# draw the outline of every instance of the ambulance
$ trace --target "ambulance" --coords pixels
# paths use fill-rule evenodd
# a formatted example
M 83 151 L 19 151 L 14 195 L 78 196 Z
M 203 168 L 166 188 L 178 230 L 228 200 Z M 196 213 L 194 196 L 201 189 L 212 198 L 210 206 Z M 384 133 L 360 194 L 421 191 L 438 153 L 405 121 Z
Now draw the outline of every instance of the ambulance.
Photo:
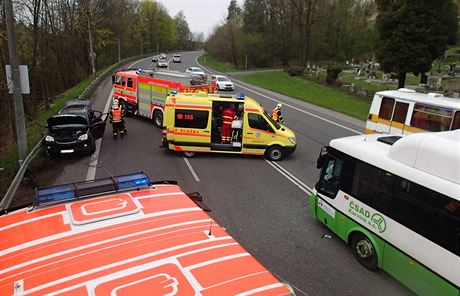
M 199 194 L 185 194 L 175 181 L 152 182 L 144 172 L 131 174 L 37 189 L 33 203 L 13 209 L 6 209 L 0 212 L 0 295 L 188 295 L 294 295 L 293 290 L 276 278 L 203 210 L 208 210 Z
M 186 157 L 192 157 L 198 152 L 209 152 L 241 154 L 263 155 L 270 160 L 277 161 L 282 159 L 286 155 L 294 152 L 296 148 L 296 137 L 293 131 L 278 122 L 273 121 L 271 117 L 257 101 L 241 94 L 236 96 L 232 95 L 210 94 L 203 92 L 193 94 L 189 93 L 172 94 L 166 98 L 165 109 L 165 121 L 163 129 L 163 146 L 175 151 L 183 152 Z M 223 143 L 222 138 L 222 117 L 221 110 L 230 105 L 236 112 L 236 118 L 232 122 L 231 141 Z
M 193 92 L 202 91 L 215 93 L 215 85 L 210 78 L 175 71 L 159 70 L 126 69 L 118 72 L 112 77 L 113 89 L 113 97 L 119 100 L 125 110 L 131 114 L 136 114 L 151 119 L 156 127 L 160 128 L 163 126 L 164 108 L 165 97 L 173 91 L 178 92 Z

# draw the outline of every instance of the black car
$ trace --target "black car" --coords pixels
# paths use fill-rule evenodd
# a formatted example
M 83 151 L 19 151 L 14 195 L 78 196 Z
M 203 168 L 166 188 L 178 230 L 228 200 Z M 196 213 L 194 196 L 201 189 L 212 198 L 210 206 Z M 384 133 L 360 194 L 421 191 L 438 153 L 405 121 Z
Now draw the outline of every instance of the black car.
M 93 111 L 89 106 L 69 105 L 63 109 L 55 116 L 48 118 L 47 123 L 48 132 L 45 138 L 45 145 L 47 152 L 51 155 L 78 153 L 94 153 L 96 147 L 95 140 L 100 138 L 104 135 L 106 121 L 101 119 L 102 113 L 98 111 Z

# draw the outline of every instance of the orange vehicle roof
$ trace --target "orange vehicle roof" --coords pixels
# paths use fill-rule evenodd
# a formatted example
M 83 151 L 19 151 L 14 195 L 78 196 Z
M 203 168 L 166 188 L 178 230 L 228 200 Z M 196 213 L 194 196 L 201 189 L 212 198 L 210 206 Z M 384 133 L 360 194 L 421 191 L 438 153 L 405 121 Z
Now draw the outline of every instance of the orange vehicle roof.
M 125 192 L 79 200 L 30 211 L 23 209 L 0 216 L 0 295 L 42 295 L 46 294 L 73 295 L 251 295 L 285 295 L 291 292 L 202 210 L 176 185 L 154 185 L 144 190 Z

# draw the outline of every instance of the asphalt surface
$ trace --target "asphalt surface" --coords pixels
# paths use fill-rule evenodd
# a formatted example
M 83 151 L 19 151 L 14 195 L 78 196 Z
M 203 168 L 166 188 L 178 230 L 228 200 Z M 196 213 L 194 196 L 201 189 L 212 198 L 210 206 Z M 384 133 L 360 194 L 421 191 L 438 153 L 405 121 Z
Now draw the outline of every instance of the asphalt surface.
M 126 118 L 128 136 L 122 139 L 112 140 L 111 127 L 107 127 L 99 149 L 94 156 L 65 158 L 54 171 L 56 184 L 78 181 L 94 176 L 98 178 L 140 171 L 144 171 L 154 180 L 177 180 L 185 192 L 199 191 L 203 196 L 206 204 L 212 209 L 211 216 L 237 239 L 244 247 L 281 280 L 287 282 L 294 288 L 297 295 L 411 295 L 410 291 L 384 272 L 371 272 L 360 266 L 346 244 L 335 236 L 324 226 L 309 215 L 308 189 L 313 187 L 318 176 L 316 161 L 320 148 L 334 138 L 353 135 L 364 131 L 364 122 L 234 80 L 238 86 L 233 93 L 243 93 L 258 100 L 267 110 L 271 110 L 278 100 L 284 104 L 283 113 L 286 125 L 296 132 L 298 144 L 297 152 L 274 165 L 261 157 L 219 154 L 201 154 L 194 158 L 185 160 L 182 155 L 159 148 L 161 140 L 161 130 L 154 127 L 152 121 L 137 117 Z M 111 93 L 111 79 L 106 79 L 93 95 L 93 109 L 103 111 Z M 196 66 L 196 58 L 201 52 L 182 52 L 182 63 L 172 63 L 172 54 L 167 55 L 170 69 L 183 71 L 190 66 Z M 149 57 L 131 65 L 145 69 L 153 67 Z M 332 239 L 323 238 L 323 234 L 332 234 Z M 189 168 L 187 161 L 195 174 Z

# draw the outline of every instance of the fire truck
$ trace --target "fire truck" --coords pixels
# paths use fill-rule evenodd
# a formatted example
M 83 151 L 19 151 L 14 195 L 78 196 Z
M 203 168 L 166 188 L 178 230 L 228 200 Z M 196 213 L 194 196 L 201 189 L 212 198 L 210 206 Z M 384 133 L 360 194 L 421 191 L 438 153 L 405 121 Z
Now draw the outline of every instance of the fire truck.
M 257 295 L 294 295 L 292 288 L 277 279 L 212 218 L 204 211 L 209 211 L 198 192 L 185 194 L 175 181 L 152 181 L 144 172 L 36 189 L 34 203 L 0 212 L 0 295 Z
M 112 77 L 113 87 L 113 97 L 119 100 L 120 103 L 129 114 L 136 114 L 151 119 L 156 127 L 161 128 L 163 124 L 164 105 L 166 97 L 173 91 L 179 93 L 179 92 L 192 93 L 202 91 L 214 93 L 216 88 L 214 83 L 206 76 L 200 76 L 174 71 L 143 70 L 141 69 L 127 69 L 118 72 Z

